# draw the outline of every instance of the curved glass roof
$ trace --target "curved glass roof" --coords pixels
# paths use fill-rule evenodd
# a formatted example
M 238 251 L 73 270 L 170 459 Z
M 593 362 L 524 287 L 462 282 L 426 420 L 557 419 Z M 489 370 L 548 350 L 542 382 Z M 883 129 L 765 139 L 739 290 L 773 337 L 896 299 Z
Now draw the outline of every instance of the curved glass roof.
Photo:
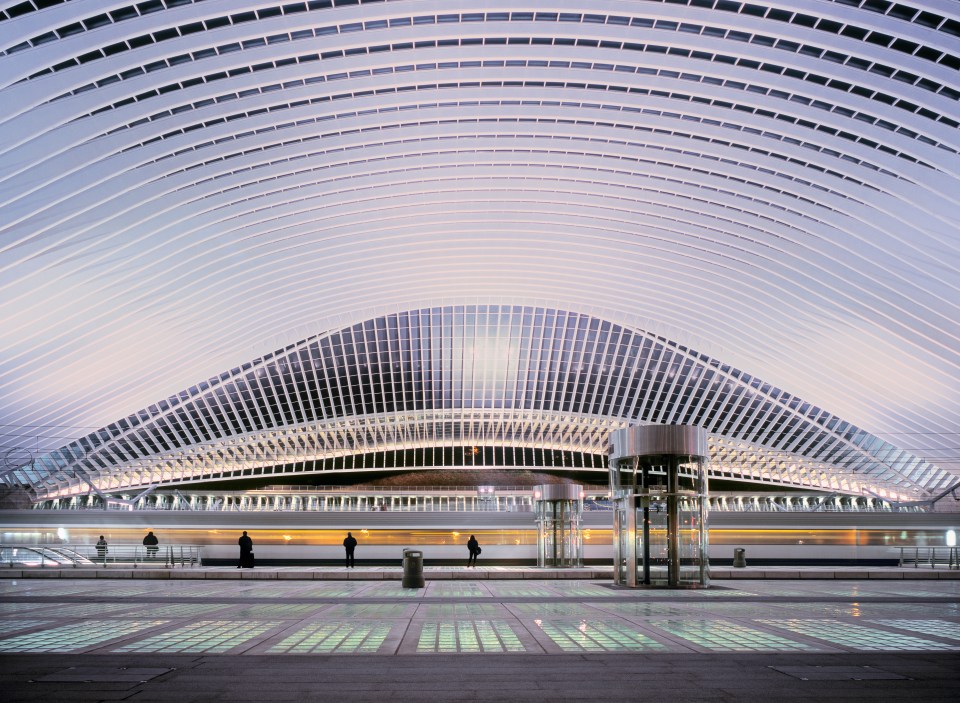
M 183 389 L 318 334 L 413 310 L 478 306 L 571 311 L 753 373 L 873 438 L 869 453 L 905 450 L 882 480 L 922 496 L 947 488 L 960 472 L 958 126 L 960 13 L 954 2 L 897 3 L 873 0 L 744 3 L 727 0 L 550 2 L 438 0 L 272 2 L 161 0 L 140 2 L 32 0 L 0 6 L 0 302 L 0 448 L 7 472 L 27 456 L 39 460 Z M 771 451 L 811 449 L 717 426 L 710 429 Z M 592 407 L 555 411 L 614 422 L 641 416 Z M 648 417 L 649 421 L 684 421 L 685 412 Z M 745 430 L 756 417 L 733 417 Z

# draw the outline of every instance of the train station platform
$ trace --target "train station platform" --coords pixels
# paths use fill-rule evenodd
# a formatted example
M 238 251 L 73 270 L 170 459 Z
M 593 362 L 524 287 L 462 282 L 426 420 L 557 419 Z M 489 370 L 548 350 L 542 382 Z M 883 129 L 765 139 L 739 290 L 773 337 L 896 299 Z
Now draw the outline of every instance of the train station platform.
M 169 568 L 159 565 L 140 565 L 136 569 L 115 564 L 106 567 L 22 568 L 0 567 L 0 579 L 94 579 L 185 580 L 217 580 L 362 581 L 401 580 L 403 570 L 398 566 L 361 566 L 351 569 L 332 566 L 305 567 L 301 566 L 270 566 L 247 569 L 219 566 L 175 567 Z M 863 580 L 960 580 L 960 569 L 943 567 L 831 566 L 764 566 L 740 568 L 725 566 L 711 567 L 711 579 L 720 582 L 735 580 Z M 612 579 L 612 566 L 600 566 L 581 568 L 551 569 L 511 566 L 480 566 L 473 568 L 450 566 L 424 566 L 426 580 L 569 580 Z
M 960 682 L 960 581 L 905 582 L 898 579 L 811 581 L 802 579 L 729 581 L 706 590 L 627 590 L 596 579 L 429 580 L 422 589 L 405 589 L 395 580 L 117 580 L 0 578 L 0 683 L 6 700 L 27 701 L 291 701 L 318 700 L 357 701 L 600 701 L 623 700 L 744 701 L 775 697 L 779 701 L 954 701 Z

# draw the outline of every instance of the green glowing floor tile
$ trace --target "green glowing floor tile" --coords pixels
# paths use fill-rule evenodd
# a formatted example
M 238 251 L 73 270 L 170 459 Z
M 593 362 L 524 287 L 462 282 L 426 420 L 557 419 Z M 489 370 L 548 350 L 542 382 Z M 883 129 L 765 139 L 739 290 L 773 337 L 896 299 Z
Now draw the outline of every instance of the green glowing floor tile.
M 17 620 L 7 619 L 0 622 L 0 636 L 4 636 L 10 633 L 43 626 L 49 624 L 54 621 L 46 620 Z
M 271 654 L 281 653 L 296 654 L 336 653 L 377 653 L 389 635 L 395 622 L 330 621 L 304 625 L 267 650 Z
M 501 583 L 491 586 L 495 594 L 500 597 L 556 597 L 557 593 L 544 586 L 517 584 Z
M 861 617 L 863 613 L 860 605 L 851 603 L 757 603 L 754 609 L 759 613 L 764 610 L 766 615 L 770 615 L 772 611 L 782 611 L 785 617 L 802 618 L 809 618 L 822 617 L 826 618 L 849 617 Z
M 476 598 L 489 597 L 489 592 L 484 589 L 481 585 L 474 583 L 455 582 L 449 583 L 438 583 L 434 582 L 429 584 L 428 595 L 432 597 L 467 597 Z
M 367 584 L 359 583 L 355 583 L 333 582 L 333 583 L 311 586 L 298 591 L 297 597 L 306 598 L 328 598 L 347 597 L 367 587 Z
M 389 582 L 375 585 L 368 588 L 362 592 L 355 594 L 359 597 L 364 598 L 418 598 L 424 595 L 426 589 L 420 588 L 403 588 L 400 582 Z
M 703 648 L 715 651 L 759 652 L 782 651 L 819 651 L 815 647 L 801 642 L 797 642 L 774 634 L 728 621 L 703 619 L 684 619 L 682 620 L 655 620 L 651 624 L 658 628 Z
M 113 649 L 114 652 L 132 652 L 147 653 L 152 652 L 175 653 L 223 653 L 234 649 L 262 635 L 281 623 L 277 621 L 253 621 L 203 620 Z
M 914 651 L 955 650 L 960 649 L 956 646 L 905 635 L 901 635 L 877 629 L 840 621 L 803 619 L 771 620 L 757 620 L 762 623 L 858 650 L 877 651 Z
M 139 620 L 133 621 L 113 620 L 103 621 L 84 621 L 0 640 L 0 652 L 71 652 L 88 649 L 112 640 L 128 636 L 138 632 L 166 624 L 167 620 Z
M 626 616 L 661 616 L 666 615 L 670 616 L 681 615 L 702 615 L 701 604 L 684 603 L 678 604 L 655 602 L 629 602 L 625 603 L 619 602 L 607 603 L 596 603 L 595 607 L 602 610 Z
M 536 625 L 564 652 L 581 652 L 668 651 L 664 645 L 624 623 L 618 621 L 597 619 L 583 620 L 567 620 L 551 619 L 534 621 Z
M 457 618 L 485 618 L 493 616 L 502 616 L 505 612 L 499 604 L 491 603 L 453 603 L 451 604 L 424 604 L 419 606 L 417 613 L 424 616 L 442 618 L 448 617 Z
M 617 591 L 595 584 L 566 583 L 558 582 L 550 587 L 564 597 L 609 597 L 612 595 L 619 595 L 623 591 Z
M 224 596 L 225 585 L 221 584 L 212 584 L 191 584 L 187 585 L 177 584 L 176 586 L 163 588 L 158 594 L 165 598 L 219 598 Z M 240 594 L 229 588 L 231 598 Z
M 392 617 L 402 617 L 412 606 L 404 603 L 392 604 L 386 603 L 384 604 L 337 604 L 323 611 L 323 616 L 371 618 Z
M 267 585 L 257 586 L 242 589 L 237 591 L 236 596 L 246 598 L 283 598 L 290 597 L 294 591 L 293 589 L 285 588 L 286 584 L 272 583 Z
M 151 618 L 158 617 L 151 606 L 129 602 L 124 603 L 86 603 L 64 604 L 51 613 L 59 617 L 80 617 L 109 616 L 120 613 L 126 616 L 143 617 Z
M 536 602 L 532 603 L 520 603 L 510 604 L 510 609 L 522 614 L 535 617 L 552 616 L 581 618 L 597 616 L 599 614 L 596 609 L 580 603 Z
M 915 632 L 923 634 L 936 636 L 949 639 L 960 640 L 960 623 L 940 620 L 894 619 L 876 620 L 876 623 L 899 629 L 909 630 Z
M 735 590 L 724 587 L 722 588 L 692 589 L 672 590 L 656 589 L 652 592 L 673 597 L 677 597 L 683 599 L 698 599 L 705 598 L 710 599 L 737 598 L 742 598 L 746 597 L 755 598 L 758 594 L 752 591 L 746 590 Z
M 429 621 L 424 623 L 417 646 L 417 653 L 466 653 L 521 652 L 527 651 L 517 635 L 508 622 L 501 620 L 458 620 L 456 621 Z
M 928 618 L 960 617 L 960 603 L 859 603 L 860 616 L 875 618 L 883 617 L 892 618 L 905 615 Z
M 169 604 L 153 605 L 150 609 L 151 615 L 158 617 L 169 617 L 173 618 L 184 617 L 193 617 L 201 615 L 205 615 L 228 607 L 228 605 L 223 603 L 191 603 L 179 604 Z
M 321 604 L 258 604 L 246 606 L 235 606 L 229 610 L 216 614 L 220 617 L 228 617 L 232 619 L 268 617 L 286 619 L 298 619 L 310 616 L 326 607 Z
M 696 606 L 689 611 L 689 615 L 719 615 L 752 617 L 756 616 L 760 617 L 771 614 L 771 604 L 754 602 L 723 602 L 713 601 L 699 604 L 690 603 L 686 605 Z

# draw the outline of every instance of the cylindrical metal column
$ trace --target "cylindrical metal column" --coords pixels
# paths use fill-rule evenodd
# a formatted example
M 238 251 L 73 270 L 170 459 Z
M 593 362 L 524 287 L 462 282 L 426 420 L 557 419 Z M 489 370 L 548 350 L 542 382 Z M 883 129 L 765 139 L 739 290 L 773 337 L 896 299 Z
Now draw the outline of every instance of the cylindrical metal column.
M 611 434 L 610 485 L 615 504 L 614 542 L 617 561 L 614 571 L 615 582 L 627 586 L 647 585 L 679 587 L 707 586 L 710 582 L 707 548 L 707 522 L 708 496 L 706 466 L 709 455 L 706 432 L 702 428 L 672 425 L 630 427 Z
M 561 568 L 582 566 L 582 532 L 581 528 L 583 487 L 577 484 L 548 484 L 534 487 L 534 494 L 536 521 L 538 528 L 538 567 Z

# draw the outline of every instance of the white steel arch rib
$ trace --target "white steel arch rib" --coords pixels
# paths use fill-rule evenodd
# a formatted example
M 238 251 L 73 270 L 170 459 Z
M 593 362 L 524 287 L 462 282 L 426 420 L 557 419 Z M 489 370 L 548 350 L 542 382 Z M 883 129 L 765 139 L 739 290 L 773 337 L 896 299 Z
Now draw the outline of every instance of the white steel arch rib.
M 467 305 L 418 309 L 382 316 L 305 340 L 224 373 L 41 457 L 24 475 L 45 499 L 91 490 L 127 490 L 151 485 L 274 475 L 429 465 L 547 466 L 603 469 L 595 456 L 606 454 L 609 430 L 640 422 L 698 424 L 713 434 L 714 474 L 752 480 L 899 497 L 949 488 L 954 480 L 947 472 L 761 380 L 667 340 L 586 315 L 531 306 Z
M 570 311 L 661 338 L 755 375 L 860 428 L 876 458 L 901 447 L 904 457 L 869 470 L 873 487 L 929 496 L 960 474 L 959 131 L 960 17 L 955 3 L 865 0 L 772 2 L 612 0 L 578 3 L 436 0 L 272 2 L 153 0 L 142 2 L 30 0 L 0 4 L 0 304 L 0 447 L 11 456 L 49 459 L 84 436 L 268 352 L 401 310 L 494 304 Z M 609 422 L 683 420 L 677 416 L 608 416 Z M 786 449 L 754 438 L 735 437 L 762 452 Z M 817 462 L 817 447 L 796 445 L 788 450 Z

